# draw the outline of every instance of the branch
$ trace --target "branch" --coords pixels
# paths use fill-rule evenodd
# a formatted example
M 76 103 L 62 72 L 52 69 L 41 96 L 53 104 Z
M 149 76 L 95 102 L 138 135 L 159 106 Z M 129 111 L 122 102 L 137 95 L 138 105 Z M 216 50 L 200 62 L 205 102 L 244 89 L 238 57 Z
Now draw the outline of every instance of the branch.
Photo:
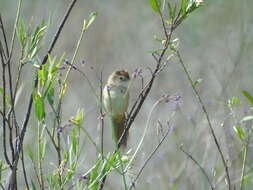
M 219 153 L 222 160 L 223 165 L 225 169 L 227 181 L 228 183 L 229 190 L 232 190 L 232 187 L 229 172 L 228 166 L 225 159 L 224 155 L 221 149 L 221 146 L 218 141 L 217 137 L 215 133 L 209 117 L 209 115 L 201 97 L 196 88 L 188 70 L 187 69 L 183 61 L 179 52 L 180 51 L 176 51 L 177 56 L 182 67 L 192 88 L 201 106 L 208 123 L 208 127 L 209 127 L 212 137 L 213 137 L 214 141 Z
M 211 182 L 211 181 L 208 176 L 205 170 L 204 169 L 192 155 L 184 150 L 182 146 L 180 146 L 180 150 L 190 158 L 200 169 L 203 174 L 206 178 L 209 184 L 211 189 L 214 190 L 214 188 Z
M 142 172 L 148 163 L 154 155 L 163 142 L 171 131 L 171 127 L 169 127 L 166 133 L 160 141 L 156 147 L 148 157 L 145 161 L 141 168 L 140 169 L 137 175 L 131 184 L 131 187 L 130 185 L 129 190 L 131 190 L 134 186 L 135 188 L 135 184 Z M 169 126 L 169 123 L 168 124 Z

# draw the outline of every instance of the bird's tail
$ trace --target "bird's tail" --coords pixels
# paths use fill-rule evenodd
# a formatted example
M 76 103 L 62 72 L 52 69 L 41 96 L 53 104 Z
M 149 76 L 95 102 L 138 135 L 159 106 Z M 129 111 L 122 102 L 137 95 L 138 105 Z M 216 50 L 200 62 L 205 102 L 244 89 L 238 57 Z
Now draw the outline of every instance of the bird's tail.
M 123 116 L 115 118 L 112 118 L 112 122 L 113 134 L 112 134 L 115 139 L 114 138 L 116 144 L 117 142 L 118 144 L 119 140 L 124 132 L 125 127 L 126 123 L 126 118 L 124 114 Z M 123 138 L 120 147 L 121 150 L 126 148 L 128 136 L 128 130 L 125 135 L 121 138 Z

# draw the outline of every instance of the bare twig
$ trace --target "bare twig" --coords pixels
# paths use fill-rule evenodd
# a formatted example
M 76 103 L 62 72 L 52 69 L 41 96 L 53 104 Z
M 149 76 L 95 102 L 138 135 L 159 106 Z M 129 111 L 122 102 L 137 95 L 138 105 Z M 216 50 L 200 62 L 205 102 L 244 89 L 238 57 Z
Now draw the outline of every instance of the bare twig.
M 131 190 L 134 186 L 135 188 L 136 182 L 144 169 L 148 163 L 154 155 L 158 149 L 162 144 L 163 142 L 169 134 L 171 132 L 171 128 L 169 125 L 168 130 L 167 131 L 156 147 L 147 158 L 143 164 L 134 180 L 132 182 L 129 188 L 129 190 Z M 169 124 L 168 122 L 168 126 Z
M 123 141 L 123 137 L 127 134 L 127 132 L 130 128 L 132 124 L 139 112 L 144 102 L 149 94 L 155 80 L 158 75 L 161 71 L 161 65 L 162 61 L 164 58 L 165 54 L 167 51 L 169 47 L 171 41 L 172 35 L 178 24 L 176 24 L 178 19 L 180 19 L 180 17 L 177 17 L 172 24 L 170 28 L 169 33 L 167 30 L 165 26 L 165 22 L 161 11 L 159 11 L 160 20 L 161 20 L 163 27 L 165 36 L 165 40 L 164 47 L 161 53 L 158 58 L 153 54 L 152 55 L 154 58 L 156 62 L 156 67 L 152 73 L 152 75 L 150 79 L 146 84 L 140 93 L 131 110 L 127 119 L 125 129 L 118 142 L 118 146 L 119 148 Z
M 190 158 L 200 169 L 203 174 L 206 178 L 209 184 L 211 189 L 214 190 L 214 188 L 211 181 L 208 176 L 205 170 L 198 162 L 191 154 L 184 150 L 182 146 L 180 146 L 180 150 Z
M 23 174 L 25 180 L 26 188 L 28 190 L 30 190 L 28 181 L 27 176 L 25 165 L 24 160 L 24 156 L 23 147 L 22 149 L 21 160 L 22 164 Z
M 104 133 L 104 117 L 103 108 L 104 107 L 100 106 L 100 115 L 101 119 L 100 117 L 101 123 L 101 152 L 103 155 L 104 150 L 103 152 L 104 147 L 103 149 Z M 103 73 L 101 70 L 100 77 L 100 103 L 102 106 L 103 102 Z

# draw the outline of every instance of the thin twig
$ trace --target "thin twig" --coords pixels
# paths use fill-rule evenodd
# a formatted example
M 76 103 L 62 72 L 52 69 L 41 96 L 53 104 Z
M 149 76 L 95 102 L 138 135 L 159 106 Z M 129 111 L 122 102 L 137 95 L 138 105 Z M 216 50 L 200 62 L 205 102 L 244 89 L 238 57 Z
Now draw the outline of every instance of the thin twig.
M 16 35 L 16 30 L 18 21 L 20 16 L 20 12 L 22 3 L 22 0 L 19 0 L 16 16 L 15 21 L 13 28 L 12 38 L 11 39 L 10 52 L 7 51 L 7 55 L 8 59 L 6 63 L 7 67 L 9 83 L 9 91 L 11 103 L 11 107 L 7 115 L 9 115 L 6 117 L 10 118 L 11 116 L 12 124 L 9 128 L 9 142 L 11 150 L 12 159 L 13 163 L 15 159 L 15 153 L 13 141 L 13 125 L 15 126 L 16 132 L 16 136 L 17 138 L 19 131 L 19 127 L 16 118 L 14 107 L 15 102 L 13 92 L 13 85 L 12 78 L 13 80 L 12 73 L 11 64 L 11 60 L 13 52 L 15 39 Z M 16 140 L 15 148 L 16 150 L 17 145 L 17 141 Z M 16 183 L 15 185 L 17 185 Z
M 174 21 L 170 29 L 169 33 L 168 33 L 166 28 L 165 27 L 165 22 L 163 17 L 161 11 L 158 12 L 160 12 L 159 14 L 162 24 L 164 28 L 165 38 L 166 38 L 165 42 L 164 47 L 158 59 L 152 54 L 153 55 L 155 59 L 157 64 L 155 69 L 152 73 L 151 79 L 149 81 L 142 90 L 139 95 L 136 101 L 131 109 L 129 116 L 127 119 L 125 128 L 118 142 L 118 146 L 119 148 L 122 143 L 125 135 L 126 135 L 130 128 L 132 124 L 139 112 L 144 102 L 149 94 L 155 80 L 158 75 L 161 71 L 161 63 L 169 47 L 169 43 L 170 44 L 173 32 L 176 28 L 178 25 L 173 26 L 176 22 L 178 18 Z
M 21 160 L 22 164 L 23 174 L 25 180 L 26 188 L 28 190 L 30 190 L 28 181 L 27 176 L 25 165 L 24 160 L 24 152 L 22 147 Z
M 100 117 L 101 121 L 101 152 L 103 155 L 104 150 L 103 146 L 104 140 L 104 119 L 103 108 L 104 107 L 100 106 L 100 115 L 101 119 Z M 102 106 L 103 102 L 103 71 L 101 71 L 100 76 L 100 103 Z
M 208 176 L 205 170 L 198 162 L 191 154 L 184 150 L 182 146 L 180 146 L 180 150 L 190 158 L 200 169 L 203 174 L 206 178 L 209 184 L 211 189 L 214 190 L 214 188 L 211 181 Z
M 4 27 L 2 17 L 0 13 L 0 21 L 1 29 L 3 34 L 5 47 L 6 52 L 7 56 L 9 54 L 9 50 L 8 46 L 7 39 Z
M 243 152 L 244 150 L 243 158 L 243 162 L 241 175 L 240 182 L 240 190 L 243 190 L 245 177 L 246 165 L 248 153 L 248 143 L 245 145 L 244 146 Z
M 0 51 L 1 60 L 2 64 L 2 75 L 3 91 L 3 98 L 2 96 L 3 106 L 2 114 L 3 120 L 2 118 L 3 134 L 3 140 L 4 156 L 6 161 L 10 168 L 12 167 L 7 151 L 7 146 L 6 141 L 7 143 L 6 136 L 6 118 L 5 120 L 6 116 L 6 75 L 5 77 L 6 71 L 6 67 L 5 62 L 3 56 L 3 51 Z M 8 121 L 8 118 L 7 119 Z
M 252 137 L 252 131 L 251 129 L 247 138 L 246 138 L 244 143 L 243 144 L 244 147 L 243 152 L 244 150 L 243 159 L 242 170 L 240 180 L 240 190 L 243 190 L 244 186 L 245 175 L 247 162 L 248 155 L 248 151 L 251 137 Z
M 232 190 L 232 187 L 229 172 L 228 166 L 225 159 L 224 155 L 221 149 L 221 147 L 218 141 L 217 137 L 215 133 L 209 117 L 209 115 L 200 95 L 197 90 L 191 77 L 189 72 L 186 67 L 179 52 L 180 51 L 176 51 L 176 54 L 179 59 L 179 63 L 180 63 L 184 71 L 191 86 L 201 106 L 208 123 L 208 126 L 210 130 L 212 136 L 214 140 L 214 141 L 219 153 L 222 160 L 223 165 L 225 169 L 228 186 L 229 190 Z
M 129 186 L 129 190 L 131 190 L 134 186 L 135 188 L 136 182 L 146 166 L 151 159 L 162 144 L 163 142 L 169 134 L 171 130 L 171 127 L 168 127 L 168 129 L 164 136 L 163 137 L 160 141 L 155 148 L 147 158 L 142 166 L 139 171 L 137 175 L 133 181 L 132 182 L 130 188 Z M 168 124 L 169 126 L 169 123 Z

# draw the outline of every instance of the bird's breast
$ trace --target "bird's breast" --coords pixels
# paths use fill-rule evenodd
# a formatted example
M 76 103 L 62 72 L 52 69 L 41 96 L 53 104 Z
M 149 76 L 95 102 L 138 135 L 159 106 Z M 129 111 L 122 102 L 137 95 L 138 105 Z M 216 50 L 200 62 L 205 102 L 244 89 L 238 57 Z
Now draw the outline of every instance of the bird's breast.
M 115 87 L 108 90 L 106 87 L 104 90 L 103 96 L 104 95 L 103 100 L 106 111 L 113 117 L 117 116 L 121 116 L 124 115 L 127 110 L 128 106 L 129 96 L 126 88 L 124 87 Z

